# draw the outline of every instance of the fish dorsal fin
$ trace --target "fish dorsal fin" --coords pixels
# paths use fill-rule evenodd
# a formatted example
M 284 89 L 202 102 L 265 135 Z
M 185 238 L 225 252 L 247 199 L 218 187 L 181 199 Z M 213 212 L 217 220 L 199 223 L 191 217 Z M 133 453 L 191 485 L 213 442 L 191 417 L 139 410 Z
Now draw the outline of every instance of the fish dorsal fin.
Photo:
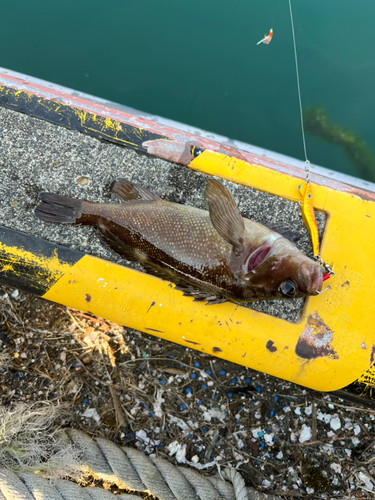
M 267 228 L 279 234 L 290 241 L 293 242 L 301 238 L 301 233 L 292 229 L 288 226 L 283 224 L 276 223 L 272 223 L 266 225 Z
M 161 198 L 157 195 L 148 190 L 125 179 L 121 178 L 111 183 L 110 189 L 115 196 L 123 201 L 128 202 L 154 202 L 161 201 Z
M 204 196 L 206 205 L 209 211 L 211 222 L 221 237 L 233 246 L 238 254 L 243 250 L 243 240 L 245 228 L 243 219 L 230 192 L 220 183 L 213 179 L 209 179 L 206 187 Z

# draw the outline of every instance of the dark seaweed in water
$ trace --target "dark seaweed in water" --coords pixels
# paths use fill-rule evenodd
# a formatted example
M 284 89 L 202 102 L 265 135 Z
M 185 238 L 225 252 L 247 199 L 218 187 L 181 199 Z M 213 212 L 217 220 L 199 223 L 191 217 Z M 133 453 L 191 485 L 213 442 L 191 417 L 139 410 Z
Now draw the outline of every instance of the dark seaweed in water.
M 324 108 L 317 106 L 304 110 L 304 126 L 306 131 L 313 135 L 330 143 L 342 147 L 345 154 L 352 163 L 361 177 L 369 181 L 375 182 L 375 157 L 371 149 L 363 139 L 356 133 L 349 128 L 345 128 L 335 124 L 330 124 L 328 114 Z

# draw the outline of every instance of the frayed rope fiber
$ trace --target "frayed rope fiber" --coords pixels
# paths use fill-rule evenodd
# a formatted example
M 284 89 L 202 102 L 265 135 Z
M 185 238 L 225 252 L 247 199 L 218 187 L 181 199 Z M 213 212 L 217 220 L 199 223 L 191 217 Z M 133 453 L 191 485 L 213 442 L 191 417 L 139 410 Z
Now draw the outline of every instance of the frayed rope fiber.
M 136 492 L 149 493 L 161 500 L 280 500 L 280 498 L 257 492 L 251 488 L 246 488 L 244 481 L 239 472 L 230 468 L 222 468 L 222 476 L 203 476 L 196 471 L 185 467 L 176 467 L 166 460 L 158 457 L 148 457 L 140 451 L 132 448 L 118 446 L 110 441 L 100 438 L 93 439 L 83 432 L 75 429 L 65 429 L 66 437 L 81 454 L 83 463 L 82 472 L 86 471 L 98 478 L 116 486 Z M 0 470 L 0 500 L 78 500 L 111 500 L 120 499 L 127 500 L 137 498 L 134 494 L 117 495 L 98 487 L 83 488 L 70 481 L 60 479 L 52 481 L 30 472 L 15 472 L 3 467 Z

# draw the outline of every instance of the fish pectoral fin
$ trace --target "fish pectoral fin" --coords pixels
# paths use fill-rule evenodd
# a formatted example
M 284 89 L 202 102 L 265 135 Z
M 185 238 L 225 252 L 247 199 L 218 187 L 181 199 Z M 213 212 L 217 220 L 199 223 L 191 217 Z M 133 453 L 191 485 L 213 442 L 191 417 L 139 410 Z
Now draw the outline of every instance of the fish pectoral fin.
M 209 179 L 206 187 L 204 196 L 206 205 L 209 211 L 211 221 L 216 230 L 221 237 L 233 246 L 238 254 L 243 250 L 243 245 L 245 228 L 244 221 L 240 213 L 230 192 L 220 183 L 213 179 Z
M 302 237 L 302 234 L 292 229 L 288 226 L 283 224 L 276 223 L 272 223 L 266 225 L 267 228 L 275 232 L 276 232 L 285 238 L 292 242 L 296 241 Z
M 207 290 L 203 290 L 195 287 L 190 283 L 180 278 L 171 272 L 165 269 L 160 267 L 156 264 L 148 262 L 142 264 L 143 268 L 150 274 L 163 279 L 171 282 L 175 284 L 175 289 L 182 292 L 184 296 L 193 297 L 195 301 L 200 302 L 207 301 L 207 305 L 215 304 L 219 304 L 223 302 L 227 301 L 227 299 L 223 297 L 215 295 L 215 294 Z
M 223 302 L 227 301 L 227 299 L 223 297 L 217 295 L 209 291 L 196 288 L 189 283 L 181 283 L 176 285 L 176 290 L 182 291 L 184 296 L 193 297 L 195 302 L 202 302 L 206 301 L 208 305 L 215 304 L 219 304 Z
M 110 187 L 111 192 L 118 198 L 126 202 L 157 202 L 162 200 L 159 196 L 146 189 L 131 182 L 125 179 L 120 178 L 119 180 L 113 181 Z

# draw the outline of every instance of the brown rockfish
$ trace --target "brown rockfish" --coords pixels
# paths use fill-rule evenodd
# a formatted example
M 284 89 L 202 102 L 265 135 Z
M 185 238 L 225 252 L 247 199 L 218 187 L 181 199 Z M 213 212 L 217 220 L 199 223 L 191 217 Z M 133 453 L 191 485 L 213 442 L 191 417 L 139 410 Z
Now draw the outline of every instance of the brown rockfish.
M 80 224 L 91 225 L 97 228 L 102 241 L 123 258 L 138 262 L 150 273 L 172 282 L 186 295 L 193 296 L 195 300 L 219 303 L 228 300 L 236 302 L 251 301 L 267 298 L 290 298 L 317 294 L 321 290 L 323 279 L 323 268 L 307 257 L 288 240 L 279 233 L 241 216 L 230 192 L 214 179 L 208 179 L 204 197 L 208 211 L 165 201 L 149 191 L 123 179 L 112 182 L 111 191 L 125 203 L 119 204 L 106 204 L 74 199 L 50 193 L 41 193 L 42 204 L 35 209 L 36 215 L 44 221 L 65 224 Z

